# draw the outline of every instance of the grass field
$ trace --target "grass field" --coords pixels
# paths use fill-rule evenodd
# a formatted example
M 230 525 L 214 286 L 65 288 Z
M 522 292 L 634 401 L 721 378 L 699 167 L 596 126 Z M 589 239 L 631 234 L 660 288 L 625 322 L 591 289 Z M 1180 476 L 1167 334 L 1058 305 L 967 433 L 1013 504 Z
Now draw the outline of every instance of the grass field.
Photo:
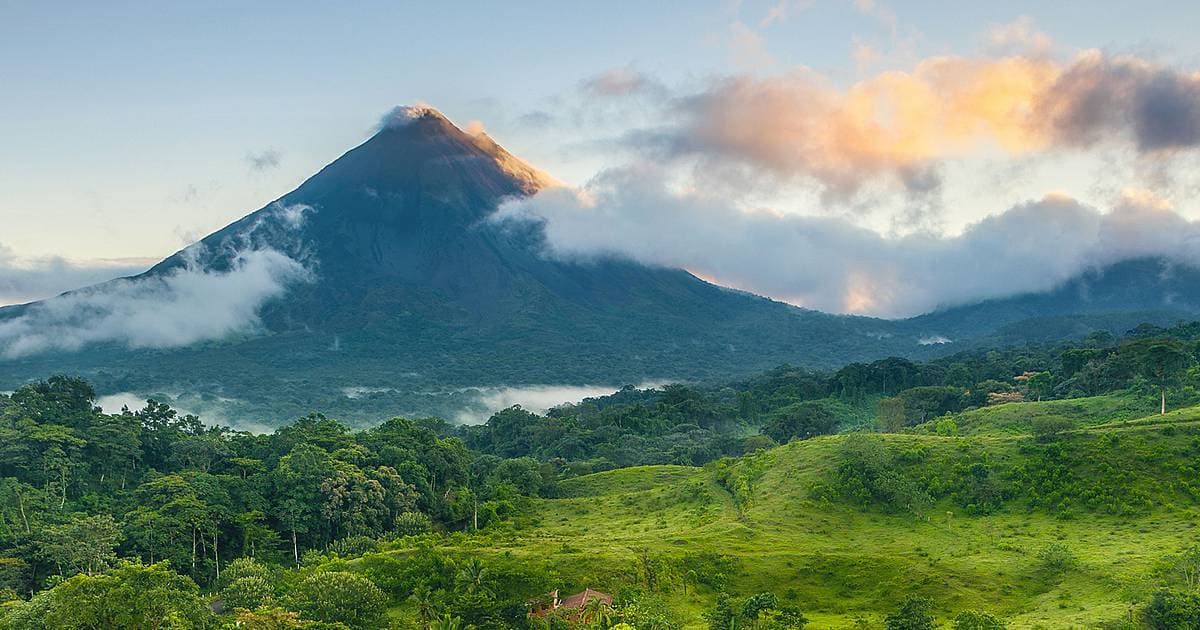
M 688 554 L 716 553 L 729 564 L 724 589 L 741 597 L 769 589 L 804 612 L 816 628 L 882 627 L 882 618 L 910 593 L 933 599 L 940 622 L 965 609 L 987 610 L 1007 617 L 1012 628 L 1094 628 L 1127 619 L 1163 578 L 1154 569 L 1163 557 L 1197 541 L 1200 504 L 1192 487 L 1200 460 L 1200 406 L 1138 419 L 1142 408 L 1119 396 L 1073 401 L 1010 404 L 960 415 L 964 436 L 946 437 L 914 433 L 880 436 L 908 476 L 934 485 L 953 476 L 956 466 L 980 461 L 1011 476 L 1012 494 L 995 513 L 975 516 L 945 495 L 920 513 L 893 513 L 828 497 L 821 491 L 833 474 L 845 436 L 828 436 L 793 443 L 726 465 L 745 484 L 732 495 L 715 467 L 648 466 L 610 471 L 564 481 L 560 498 L 538 500 L 516 528 L 472 536 L 452 536 L 442 540 L 452 551 L 489 561 L 534 563 L 549 568 L 565 589 L 589 587 L 616 592 L 639 581 L 639 549 L 662 564 L 657 590 L 664 603 L 689 627 L 702 627 L 701 613 L 712 604 L 717 591 L 675 574 L 668 568 Z M 1080 428 L 1062 435 L 1054 478 L 1075 480 L 1071 496 L 1046 495 L 1046 486 L 1017 481 L 1030 470 L 1044 471 L 1042 447 L 1022 430 L 1036 414 L 1071 414 Z M 1078 560 L 1071 569 L 1048 574 L 1038 554 L 1052 544 L 1066 545 Z

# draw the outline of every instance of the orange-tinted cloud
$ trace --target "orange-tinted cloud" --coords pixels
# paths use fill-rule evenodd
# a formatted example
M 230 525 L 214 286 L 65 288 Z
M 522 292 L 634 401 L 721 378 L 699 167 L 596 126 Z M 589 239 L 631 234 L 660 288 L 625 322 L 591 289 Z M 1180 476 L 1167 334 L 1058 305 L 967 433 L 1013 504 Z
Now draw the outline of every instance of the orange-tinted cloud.
M 834 193 L 852 193 L 869 180 L 883 176 L 894 176 L 907 186 L 913 182 L 912 173 L 928 172 L 929 166 L 945 159 L 993 150 L 1018 155 L 1059 148 L 1085 148 L 1105 141 L 1127 142 L 1143 154 L 1196 147 L 1200 142 L 1200 75 L 1183 73 L 1133 57 L 1114 57 L 1090 50 L 1065 63 L 1045 56 L 1029 54 L 990 58 L 948 56 L 925 59 L 911 70 L 883 72 L 843 88 L 807 68 L 771 78 L 737 77 L 718 80 L 704 91 L 681 99 L 673 121 L 661 128 L 633 138 L 671 153 L 738 160 L 786 176 L 810 176 Z M 928 187 L 927 178 L 916 178 Z

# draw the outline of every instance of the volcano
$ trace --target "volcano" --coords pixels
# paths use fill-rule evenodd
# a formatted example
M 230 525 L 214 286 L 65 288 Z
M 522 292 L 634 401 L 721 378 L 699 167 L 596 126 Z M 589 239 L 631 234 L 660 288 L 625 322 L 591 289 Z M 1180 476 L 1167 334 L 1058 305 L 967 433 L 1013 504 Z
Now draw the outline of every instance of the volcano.
M 1167 324 L 1197 310 L 1199 301 L 1177 298 L 1196 282 L 1196 274 L 1175 277 L 1169 304 L 1145 279 L 1163 276 L 1152 267 L 1118 283 L 1146 287 L 1137 296 L 1106 301 L 1075 286 L 1045 297 L 1021 296 L 902 321 L 824 314 L 712 284 L 684 270 L 649 266 L 617 257 L 573 262 L 545 256 L 542 226 L 490 220 L 500 205 L 555 185 L 555 180 L 508 153 L 487 135 L 466 133 L 430 107 L 395 109 L 373 135 L 284 196 L 124 282 L 165 282 L 184 269 L 216 274 L 238 269 L 249 253 L 269 253 L 294 271 L 278 294 L 268 293 L 253 307 L 257 326 L 171 347 L 133 347 L 112 340 L 0 359 L 0 390 L 56 372 L 78 373 L 92 380 L 100 391 L 184 394 L 236 402 L 235 416 L 269 426 L 317 409 L 357 422 L 377 421 L 391 414 L 443 413 L 474 387 L 531 384 L 613 385 L 658 380 L 710 381 L 731 378 L 787 363 L 822 369 L 885 356 L 921 357 L 969 346 L 971 339 L 1022 340 L 1020 321 L 1054 316 L 1062 335 L 1085 334 L 1093 328 L 1122 329 L 1143 321 Z M 0 309 L 0 326 L 23 318 L 36 327 L 39 304 Z

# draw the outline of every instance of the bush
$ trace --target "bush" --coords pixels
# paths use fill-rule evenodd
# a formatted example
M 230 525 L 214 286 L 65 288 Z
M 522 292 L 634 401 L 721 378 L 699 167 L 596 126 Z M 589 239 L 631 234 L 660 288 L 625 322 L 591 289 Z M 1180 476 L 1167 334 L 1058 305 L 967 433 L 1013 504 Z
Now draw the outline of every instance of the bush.
M 940 436 L 957 436 L 959 432 L 957 424 L 952 418 L 943 418 L 936 421 L 934 425 L 934 432 Z
M 934 626 L 934 618 L 931 612 L 932 604 L 927 598 L 913 596 L 909 596 L 904 601 L 899 609 L 885 618 L 885 630 L 932 630 Z
M 219 586 L 222 588 L 241 578 L 250 577 L 260 577 L 266 580 L 270 580 L 270 571 L 268 567 L 253 558 L 246 557 L 236 559 L 229 563 L 226 568 L 222 571 Z
M 1042 571 L 1054 576 L 1060 575 L 1074 568 L 1078 562 L 1071 549 L 1062 543 L 1053 543 L 1039 552 L 1037 556 L 1040 562 L 1040 567 Z
M 224 601 L 225 608 L 230 610 L 237 609 L 253 610 L 271 602 L 274 595 L 274 588 L 268 579 L 262 576 L 252 575 L 233 580 L 228 586 L 221 590 L 221 596 Z
M 955 618 L 953 625 L 954 630 L 1003 630 L 1007 627 L 1007 623 L 1002 619 L 990 613 L 979 611 L 968 610 L 960 612 Z
M 834 432 L 839 421 L 831 406 L 818 401 L 806 401 L 785 407 L 774 413 L 772 417 L 762 428 L 762 433 L 783 445 L 794 438 L 802 439 Z
M 1074 428 L 1076 423 L 1071 419 L 1066 417 L 1054 415 L 1036 418 L 1032 422 L 1032 432 L 1036 439 L 1041 442 L 1050 442 L 1059 439 L 1061 434 Z
M 415 536 L 425 534 L 432 531 L 432 520 L 426 514 L 419 512 L 404 512 L 396 516 L 394 523 L 394 531 L 397 536 Z
M 919 512 L 931 503 L 930 497 L 918 483 L 902 474 L 895 462 L 891 452 L 879 437 L 862 434 L 850 434 L 843 443 L 839 455 L 840 461 L 835 473 L 835 485 L 844 498 L 866 505 L 879 505 L 891 511 L 902 511 Z
M 1200 630 L 1200 595 L 1174 590 L 1163 589 L 1156 592 L 1143 613 L 1146 623 L 1155 630 Z
M 330 544 L 328 550 L 336 554 L 341 557 L 356 557 L 376 551 L 379 545 L 378 541 L 371 537 L 359 535 L 343 538 L 335 541 Z
M 346 572 L 319 572 L 302 581 L 293 594 L 295 606 L 306 618 L 331 623 L 343 623 L 353 628 L 377 628 L 386 607 L 386 596 L 373 582 L 361 576 Z

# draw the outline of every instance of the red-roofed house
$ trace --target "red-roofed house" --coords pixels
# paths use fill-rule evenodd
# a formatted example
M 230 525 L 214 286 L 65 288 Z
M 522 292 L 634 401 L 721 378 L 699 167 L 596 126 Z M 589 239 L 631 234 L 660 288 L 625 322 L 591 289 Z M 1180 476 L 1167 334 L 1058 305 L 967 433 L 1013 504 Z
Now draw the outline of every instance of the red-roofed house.
M 542 597 L 528 602 L 529 610 L 528 615 L 532 617 L 540 617 L 548 615 L 558 610 L 568 611 L 569 616 L 572 611 L 577 612 L 582 610 L 591 600 L 598 600 L 609 606 L 612 606 L 613 599 L 611 595 L 585 587 L 584 591 L 560 599 L 558 590 L 551 591 Z

